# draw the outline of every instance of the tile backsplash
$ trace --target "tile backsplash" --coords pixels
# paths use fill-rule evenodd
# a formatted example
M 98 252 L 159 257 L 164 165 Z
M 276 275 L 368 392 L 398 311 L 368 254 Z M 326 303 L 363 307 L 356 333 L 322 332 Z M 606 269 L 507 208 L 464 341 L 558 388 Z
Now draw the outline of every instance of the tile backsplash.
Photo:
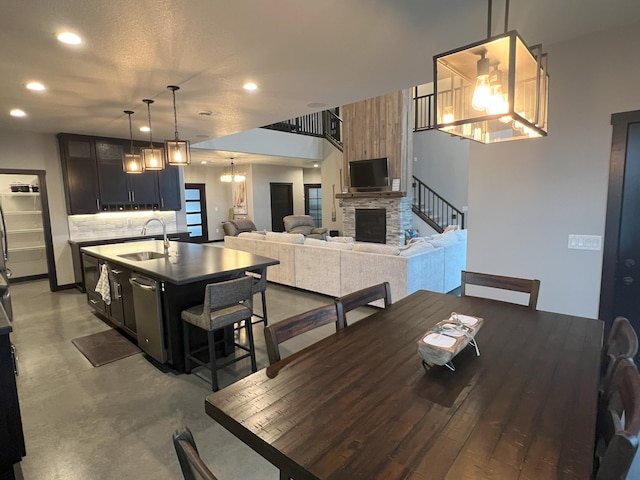
M 176 212 L 144 211 L 146 212 L 112 212 L 89 215 L 68 215 L 69 235 L 70 240 L 77 241 L 132 237 L 140 236 L 143 225 L 149 218 L 158 218 L 164 221 L 168 233 L 177 233 L 177 223 Z M 162 226 L 157 222 L 153 222 L 148 226 L 147 235 L 162 234 Z

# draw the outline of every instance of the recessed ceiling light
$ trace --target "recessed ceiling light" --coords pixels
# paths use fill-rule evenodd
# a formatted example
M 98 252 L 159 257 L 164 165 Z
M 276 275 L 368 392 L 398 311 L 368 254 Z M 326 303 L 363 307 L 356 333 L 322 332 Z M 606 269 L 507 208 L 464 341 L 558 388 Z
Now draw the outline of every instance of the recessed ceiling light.
M 244 90 L 253 91 L 257 89 L 258 87 L 255 83 L 251 82 L 248 82 L 243 85 Z
M 21 109 L 16 108 L 11 110 L 10 111 L 10 115 L 16 117 L 24 117 L 26 116 L 26 112 Z
M 313 165 L 314 168 L 318 168 L 319 166 L 319 164 L 315 163 Z
M 149 132 L 150 130 L 151 129 L 147 126 L 143 126 L 138 129 L 142 132 Z
M 36 82 L 30 82 L 26 84 L 26 88 L 30 90 L 37 91 L 42 91 L 46 89 L 44 85 L 42 83 Z
M 206 161 L 201 161 L 201 164 L 205 165 L 209 162 Z
M 62 32 L 57 35 L 57 39 L 61 42 L 67 44 L 73 45 L 77 45 L 82 43 L 82 39 L 76 34 L 71 32 Z

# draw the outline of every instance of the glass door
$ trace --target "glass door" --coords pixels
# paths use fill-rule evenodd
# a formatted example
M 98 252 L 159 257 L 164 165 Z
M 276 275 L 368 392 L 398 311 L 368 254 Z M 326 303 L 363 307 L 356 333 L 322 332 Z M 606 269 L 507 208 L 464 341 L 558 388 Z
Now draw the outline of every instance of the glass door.
M 208 232 L 206 204 L 205 184 L 186 183 L 185 186 L 185 203 L 187 228 L 190 237 L 190 241 L 194 243 L 203 243 L 209 241 Z

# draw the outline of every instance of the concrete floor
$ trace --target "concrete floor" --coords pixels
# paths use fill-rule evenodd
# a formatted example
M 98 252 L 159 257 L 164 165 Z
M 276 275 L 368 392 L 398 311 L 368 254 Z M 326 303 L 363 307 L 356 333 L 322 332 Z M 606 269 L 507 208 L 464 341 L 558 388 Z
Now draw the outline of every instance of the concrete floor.
M 176 479 L 182 478 L 171 438 L 176 427 L 188 426 L 193 432 L 203 459 L 221 480 L 253 480 L 278 479 L 278 470 L 207 416 L 204 410 L 204 400 L 211 390 L 205 371 L 189 375 L 162 371 L 151 364 L 142 353 L 99 367 L 93 367 L 70 341 L 75 338 L 108 329 L 108 325 L 92 314 L 84 295 L 75 290 L 51 293 L 46 280 L 11 285 L 14 313 L 12 340 L 18 349 L 20 374 L 17 379 L 27 455 L 17 469 L 17 476 L 26 480 Z M 333 301 L 329 297 L 303 292 L 270 283 L 266 293 L 270 323 Z M 291 340 L 283 346 L 283 356 L 332 333 L 332 326 L 326 326 L 300 338 Z M 219 377 L 222 388 L 250 373 L 249 359 L 225 368 Z M 259 369 L 269 365 L 261 323 L 254 326 Z M 374 309 L 364 308 L 350 314 L 350 322 L 372 313 Z M 260 296 L 256 295 L 255 309 L 260 309 Z

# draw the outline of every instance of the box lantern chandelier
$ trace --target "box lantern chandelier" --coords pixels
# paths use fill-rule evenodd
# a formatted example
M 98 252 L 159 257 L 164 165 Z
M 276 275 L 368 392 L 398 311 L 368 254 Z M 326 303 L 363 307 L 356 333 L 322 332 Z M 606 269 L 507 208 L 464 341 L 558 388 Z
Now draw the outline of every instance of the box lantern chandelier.
M 548 59 L 540 44 L 529 48 L 515 30 L 508 31 L 509 0 L 505 2 L 504 34 L 491 37 L 491 20 L 492 0 L 488 0 L 488 16 L 487 39 L 447 52 L 434 56 L 434 96 L 436 116 L 436 128 L 445 132 L 486 144 L 519 139 L 535 138 L 547 135 L 548 92 L 549 80 L 547 68 Z
M 189 165 L 191 161 L 190 142 L 186 140 L 180 140 L 179 137 L 177 123 L 177 115 L 175 97 L 175 91 L 179 90 L 178 86 L 171 85 L 166 88 L 172 91 L 175 134 L 175 139 L 171 140 L 165 140 L 164 147 L 154 147 L 152 137 L 150 105 L 155 101 L 150 99 L 141 100 L 147 105 L 148 115 L 149 136 L 150 146 L 140 149 L 140 155 L 134 154 L 133 139 L 131 123 L 131 115 L 135 112 L 128 110 L 123 112 L 129 116 L 130 144 L 130 149 L 129 153 L 123 156 L 123 170 L 127 173 L 138 174 L 147 171 L 153 171 L 164 170 L 165 164 L 178 166 L 183 165 Z

